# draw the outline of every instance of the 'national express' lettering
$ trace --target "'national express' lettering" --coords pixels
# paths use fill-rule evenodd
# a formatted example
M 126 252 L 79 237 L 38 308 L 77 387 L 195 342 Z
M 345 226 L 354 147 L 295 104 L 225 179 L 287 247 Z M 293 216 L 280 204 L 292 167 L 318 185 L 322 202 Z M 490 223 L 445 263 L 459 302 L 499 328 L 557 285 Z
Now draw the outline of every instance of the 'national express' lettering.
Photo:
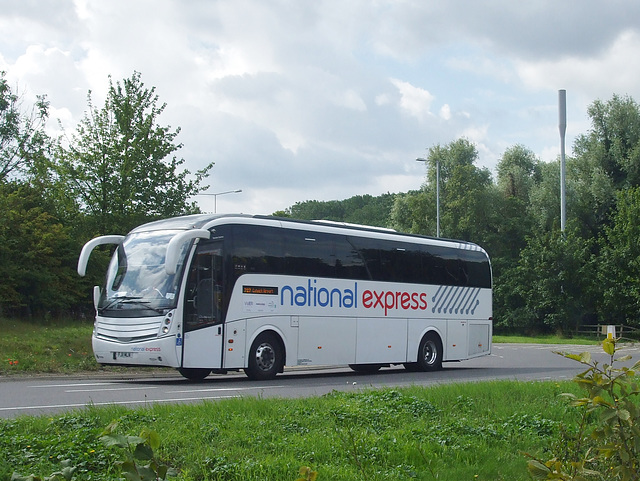
M 317 280 L 308 279 L 306 285 L 291 286 L 287 285 L 282 287 L 280 295 L 280 305 L 286 305 L 304 307 L 323 307 L 358 308 L 358 283 L 354 282 L 352 287 L 341 289 L 318 286 Z M 368 290 L 362 291 L 361 304 L 365 309 L 384 309 L 384 316 L 388 315 L 389 310 L 397 309 L 408 310 L 427 310 L 427 294 L 423 292 L 389 291 Z

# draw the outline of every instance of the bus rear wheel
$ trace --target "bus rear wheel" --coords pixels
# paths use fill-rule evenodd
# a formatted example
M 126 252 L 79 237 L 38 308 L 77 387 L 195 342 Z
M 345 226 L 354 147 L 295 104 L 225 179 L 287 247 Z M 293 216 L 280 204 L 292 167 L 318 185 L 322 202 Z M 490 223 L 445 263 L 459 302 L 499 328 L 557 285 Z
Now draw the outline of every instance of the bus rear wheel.
M 262 333 L 254 341 L 249 352 L 248 366 L 245 370 L 246 375 L 251 379 L 256 380 L 264 380 L 276 378 L 277 373 L 283 371 L 284 361 L 284 352 L 278 337 L 272 333 Z
M 442 343 L 439 336 L 434 333 L 427 333 L 422 339 L 419 347 L 417 363 L 417 370 L 422 371 L 434 371 L 442 369 L 443 350 Z
M 179 368 L 178 370 L 182 376 L 189 380 L 194 381 L 201 381 L 205 379 L 209 375 L 211 371 L 210 369 L 202 368 Z

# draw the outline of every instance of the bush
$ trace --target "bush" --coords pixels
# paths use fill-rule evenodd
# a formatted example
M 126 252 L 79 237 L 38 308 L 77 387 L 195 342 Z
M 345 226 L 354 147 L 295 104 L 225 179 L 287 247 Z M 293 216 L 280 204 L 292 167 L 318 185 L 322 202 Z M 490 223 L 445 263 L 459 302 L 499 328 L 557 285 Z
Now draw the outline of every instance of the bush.
M 528 464 L 529 473 L 536 479 L 580 481 L 592 478 L 612 480 L 635 481 L 640 480 L 640 408 L 637 403 L 640 390 L 635 371 L 640 367 L 640 361 L 636 362 L 631 368 L 625 367 L 616 368 L 613 364 L 631 360 L 631 356 L 614 357 L 618 349 L 615 339 L 604 339 L 602 348 L 610 358 L 610 363 L 602 365 L 591 359 L 591 355 L 587 352 L 580 354 L 558 353 L 565 357 L 576 361 L 587 366 L 587 370 L 576 376 L 573 380 L 586 391 L 585 397 L 578 397 L 572 394 L 564 394 L 571 402 L 571 406 L 582 410 L 582 421 L 577 432 L 572 434 L 564 433 L 565 438 L 559 443 L 554 457 L 544 462 L 532 457 Z

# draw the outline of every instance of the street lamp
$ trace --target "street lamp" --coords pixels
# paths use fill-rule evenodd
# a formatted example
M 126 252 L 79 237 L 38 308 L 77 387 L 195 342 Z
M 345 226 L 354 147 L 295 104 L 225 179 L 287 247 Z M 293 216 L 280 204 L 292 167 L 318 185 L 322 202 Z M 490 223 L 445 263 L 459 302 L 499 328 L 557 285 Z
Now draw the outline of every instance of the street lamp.
M 243 189 L 236 189 L 238 190 L 233 190 L 215 193 L 201 193 L 197 195 L 208 195 L 213 196 L 214 200 L 214 213 L 217 213 L 217 196 L 222 195 L 236 193 L 241 193 Z
M 436 237 L 440 237 L 440 163 L 439 159 L 436 159 L 436 212 L 437 216 L 436 231 Z M 416 161 L 423 162 L 428 162 L 428 159 L 422 158 L 417 158 Z

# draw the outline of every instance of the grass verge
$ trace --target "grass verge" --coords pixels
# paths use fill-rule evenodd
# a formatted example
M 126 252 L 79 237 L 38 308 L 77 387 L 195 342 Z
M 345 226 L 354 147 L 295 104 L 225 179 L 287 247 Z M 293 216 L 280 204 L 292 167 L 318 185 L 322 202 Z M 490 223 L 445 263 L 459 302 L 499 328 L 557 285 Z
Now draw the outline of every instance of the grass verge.
M 9 479 L 12 472 L 44 476 L 58 470 L 62 460 L 69 459 L 77 467 L 76 480 L 117 479 L 113 466 L 120 454 L 112 448 L 105 448 L 99 441 L 101 430 L 117 419 L 121 434 L 136 435 L 145 427 L 156 431 L 163 442 L 157 452 L 162 461 L 179 470 L 178 479 L 190 481 L 203 480 L 295 480 L 300 466 L 309 466 L 318 472 L 318 480 L 498 480 L 529 480 L 524 452 L 540 455 L 552 447 L 559 431 L 576 429 L 577 416 L 558 395 L 562 392 L 577 392 L 574 383 L 532 383 L 501 381 L 495 382 L 331 393 L 322 397 L 289 400 L 249 398 L 200 403 L 195 405 L 158 405 L 134 410 L 118 407 L 90 407 L 55 417 L 24 417 L 0 422 L 0 479 Z
M 95 362 L 91 347 L 92 323 L 66 322 L 61 321 L 53 323 L 39 324 L 13 319 L 0 318 L 0 327 L 2 334 L 0 338 L 0 375 L 19 373 L 23 374 L 46 373 L 68 373 L 84 371 L 95 371 L 99 369 L 99 365 Z
M 555 335 L 541 335 L 533 337 L 528 336 L 508 335 L 494 335 L 492 339 L 493 343 L 525 343 L 548 344 L 579 345 L 596 345 L 602 343 L 602 338 L 599 339 L 595 337 L 574 337 L 568 338 Z

